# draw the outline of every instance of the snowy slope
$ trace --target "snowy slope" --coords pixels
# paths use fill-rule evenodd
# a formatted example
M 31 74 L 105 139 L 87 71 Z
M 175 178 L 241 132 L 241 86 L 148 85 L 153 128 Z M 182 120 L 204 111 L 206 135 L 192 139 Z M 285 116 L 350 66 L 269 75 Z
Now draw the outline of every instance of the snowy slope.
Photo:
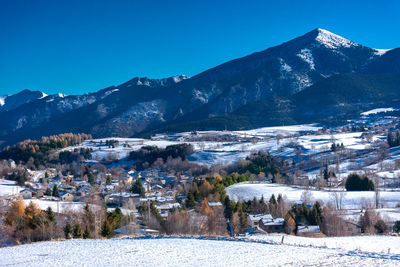
M 368 116 L 374 114 L 385 112 L 389 112 L 399 110 L 396 108 L 377 108 L 375 109 L 374 109 L 367 111 L 361 113 L 362 116 Z
M 316 38 L 316 39 L 320 44 L 325 46 L 326 48 L 335 49 L 342 47 L 348 48 L 353 47 L 359 46 L 359 45 L 349 40 L 324 29 L 316 29 L 318 30 L 318 34 Z
M 302 194 L 305 190 L 302 188 L 298 188 L 279 184 L 261 183 L 254 183 L 244 182 L 227 187 L 226 191 L 230 198 L 234 200 L 242 199 L 245 200 L 251 200 L 255 197 L 260 199 L 263 195 L 265 199 L 269 199 L 272 194 L 285 196 L 290 201 L 300 203 Z M 374 203 L 375 195 L 374 191 L 354 191 L 352 192 L 345 192 L 345 197 L 343 201 L 343 208 L 350 209 L 356 209 L 360 208 L 362 204 L 366 202 Z M 387 191 L 380 191 L 380 199 L 385 203 L 386 207 L 394 207 L 400 202 L 400 191 L 391 192 Z M 322 201 L 325 203 L 333 201 L 332 192 L 324 190 L 310 190 L 312 201 Z
M 333 249 L 298 246 L 279 245 L 263 243 L 232 241 L 224 241 L 189 239 L 169 238 L 165 239 L 122 239 L 100 240 L 71 240 L 59 242 L 48 242 L 4 248 L 0 249 L 1 266 L 136 266 L 269 266 L 273 265 L 288 266 L 329 266 L 333 265 L 340 266 L 359 266 L 376 265 L 395 266 L 400 264 L 400 255 L 396 254 L 370 253 Z
M 365 252 L 384 253 L 390 252 L 391 253 L 400 254 L 400 238 L 393 236 L 357 236 L 335 237 L 313 238 L 297 236 L 292 236 L 284 235 L 284 244 L 319 247 L 349 250 L 349 251 L 353 251 L 357 250 Z M 282 239 L 283 234 L 271 234 L 269 235 L 257 235 L 247 237 L 251 240 L 261 240 L 276 243 L 280 243 Z
M 24 188 L 16 185 L 14 181 L 0 179 L 0 197 L 5 197 L 19 194 L 20 191 L 24 190 Z

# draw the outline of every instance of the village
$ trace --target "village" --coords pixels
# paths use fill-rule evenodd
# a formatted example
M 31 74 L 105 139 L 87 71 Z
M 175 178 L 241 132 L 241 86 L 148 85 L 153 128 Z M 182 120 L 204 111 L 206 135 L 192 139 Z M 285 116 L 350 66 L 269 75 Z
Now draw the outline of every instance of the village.
M 38 151 L 49 142 L 59 144 L 64 138 L 69 142 L 37 159 L 27 156 L 24 165 L 9 158 L 2 161 L 3 176 L 0 182 L 0 196 L 4 212 L 11 203 L 21 197 L 27 206 L 32 202 L 43 210 L 50 209 L 65 220 L 65 216 L 74 220 L 69 213 L 80 213 L 88 203 L 93 210 L 104 208 L 109 215 L 117 210 L 129 219 L 124 222 L 115 224 L 107 235 L 188 234 L 249 235 L 275 233 L 285 233 L 303 236 L 346 235 L 356 235 L 367 231 L 360 221 L 368 210 L 374 207 L 374 225 L 379 220 L 385 219 L 383 232 L 390 231 L 400 218 L 399 201 L 399 164 L 398 135 L 390 134 L 398 123 L 398 118 L 389 116 L 385 113 L 379 115 L 372 111 L 342 127 L 326 128 L 311 124 L 264 128 L 245 131 L 209 131 L 153 135 L 150 139 L 130 138 L 115 138 L 93 139 L 88 136 L 64 135 L 32 143 L 26 142 L 6 152 L 21 155 L 18 149 L 32 148 Z M 375 186 L 375 192 L 345 192 L 345 184 L 348 176 L 353 173 L 368 177 Z M 340 217 L 340 227 L 325 225 L 321 221 L 323 209 L 318 207 L 319 219 L 314 220 L 310 215 L 316 202 L 335 211 L 331 218 Z M 251 168 L 253 157 L 255 162 L 265 160 L 256 170 Z M 93 230 L 98 231 L 102 227 L 98 221 Z M 255 200 L 264 202 L 262 209 Z M 178 230 L 172 225 L 180 225 Z M 280 201 L 273 201 L 272 196 Z

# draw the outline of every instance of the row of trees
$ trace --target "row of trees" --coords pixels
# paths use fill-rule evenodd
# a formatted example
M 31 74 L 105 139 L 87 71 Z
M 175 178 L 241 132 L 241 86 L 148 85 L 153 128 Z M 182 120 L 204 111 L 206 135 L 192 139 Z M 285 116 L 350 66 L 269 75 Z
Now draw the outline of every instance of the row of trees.
M 142 169 L 146 166 L 152 165 L 156 160 L 161 160 L 164 162 L 166 162 L 168 158 L 180 158 L 181 160 L 185 160 L 187 156 L 193 153 L 193 149 L 192 145 L 188 144 L 179 144 L 175 145 L 171 145 L 164 148 L 160 148 L 156 146 L 145 146 L 140 149 L 136 151 L 132 151 L 129 155 L 129 159 L 137 162 L 135 164 L 138 169 Z
M 12 201 L 8 210 L 4 217 L 3 227 L 6 229 L 11 240 L 18 244 L 62 238 L 85 238 L 85 239 L 102 237 L 109 238 L 114 235 L 114 230 L 118 228 L 123 224 L 129 223 L 132 219 L 129 215 L 124 216 L 118 207 L 113 212 L 108 212 L 97 205 L 91 207 L 88 203 L 84 207 L 82 211 L 68 211 L 61 214 L 55 214 L 50 207 L 45 211 L 41 210 L 35 203 L 31 202 L 26 206 L 23 198 L 19 198 L 14 201 Z
M 0 152 L 0 159 L 12 159 L 17 162 L 21 162 L 25 163 L 32 158 L 34 164 L 37 168 L 49 160 L 50 152 L 70 146 L 79 144 L 83 141 L 92 138 L 91 135 L 83 134 L 75 134 L 70 133 L 66 134 L 62 134 L 48 137 L 44 137 L 38 141 L 30 140 L 26 140 L 15 145 L 6 147 L 3 151 Z
M 27 207 L 21 197 L 11 203 L 9 211 L 5 215 L 4 223 L 7 228 L 11 238 L 15 240 L 18 243 L 34 242 L 36 241 L 49 240 L 54 232 L 56 228 L 55 214 L 53 212 L 51 208 L 49 208 L 45 211 L 43 211 L 36 205 L 32 201 Z

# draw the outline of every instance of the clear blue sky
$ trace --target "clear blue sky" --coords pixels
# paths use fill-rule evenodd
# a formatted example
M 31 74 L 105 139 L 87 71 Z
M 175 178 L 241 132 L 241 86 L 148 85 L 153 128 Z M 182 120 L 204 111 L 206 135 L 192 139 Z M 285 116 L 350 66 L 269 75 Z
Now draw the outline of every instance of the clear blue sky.
M 50 93 L 78 94 L 95 91 L 111 85 L 117 85 L 136 76 L 159 78 L 182 74 L 191 76 L 229 60 L 240 57 L 282 43 L 318 27 L 323 28 L 367 46 L 377 48 L 389 48 L 400 47 L 400 1 L 367 1 L 337 1 L 280 1 L 233 1 L 208 1 L 132 0 L 128 1 L 50 0 L 0 0 L 0 95 L 15 93 L 23 89 L 40 90 Z

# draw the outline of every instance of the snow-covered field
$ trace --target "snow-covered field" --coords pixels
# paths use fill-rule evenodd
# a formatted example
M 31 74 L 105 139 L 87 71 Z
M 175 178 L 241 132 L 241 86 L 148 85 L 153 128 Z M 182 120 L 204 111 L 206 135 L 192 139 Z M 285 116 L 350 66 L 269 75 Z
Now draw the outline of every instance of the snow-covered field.
M 378 266 L 382 265 L 389 266 L 398 266 L 400 262 L 400 254 L 392 254 L 355 251 L 349 251 L 345 249 L 316 248 L 304 246 L 286 245 L 279 245 L 265 242 L 261 243 L 236 241 L 171 238 L 153 239 L 128 239 L 94 240 L 73 240 L 54 242 L 47 242 L 3 248 L 0 249 L 0 266 L 130 266 L 333 266 Z
M 361 113 L 362 116 L 367 116 L 379 113 L 385 112 L 389 112 L 399 110 L 396 108 L 377 108 L 375 109 L 374 109 L 364 112 Z
M 65 213 L 69 211 L 83 211 L 84 207 L 86 203 L 79 202 L 75 202 L 55 201 L 39 199 L 26 199 L 24 201 L 26 205 L 29 205 L 30 201 L 37 205 L 40 209 L 45 210 L 49 207 L 55 212 L 60 213 Z M 94 207 L 94 205 L 91 206 Z
M 19 194 L 20 191 L 24 190 L 24 188 L 16 185 L 17 184 L 13 181 L 8 180 L 0 179 L 0 197 L 4 197 L 11 196 Z
M 226 191 L 230 198 L 236 201 L 239 200 L 251 200 L 255 197 L 259 199 L 263 196 L 267 201 L 274 193 L 276 197 L 280 194 L 288 200 L 297 203 L 301 203 L 302 199 L 302 195 L 305 190 L 304 188 L 300 188 L 278 184 L 264 183 L 256 183 L 244 182 L 227 187 Z M 375 192 L 371 191 L 354 191 L 352 192 L 345 192 L 342 208 L 349 209 L 357 209 L 361 208 L 361 205 L 367 202 L 375 203 Z M 400 202 L 400 191 L 381 191 L 380 196 L 381 202 L 385 204 L 385 207 L 396 207 Z M 322 190 L 316 190 L 310 189 L 311 201 L 322 201 L 324 204 L 334 200 L 332 191 Z
M 331 237 L 315 238 L 296 236 L 284 235 L 284 244 L 289 245 L 295 245 L 318 247 L 322 248 L 343 249 L 341 250 L 381 253 L 387 253 L 400 254 L 400 237 L 394 236 L 357 236 L 335 237 Z M 247 237 L 251 240 L 261 240 L 276 243 L 280 243 L 282 239 L 283 234 L 270 234 L 268 235 L 256 235 Z
M 91 140 L 85 141 L 81 146 L 66 148 L 70 150 L 81 147 L 90 148 L 93 150 L 92 155 L 94 161 L 100 161 L 108 157 L 111 158 L 122 159 L 127 157 L 131 151 L 140 149 L 143 146 L 153 146 L 164 147 L 175 144 L 184 143 L 189 143 L 193 145 L 195 153 L 189 156 L 189 160 L 204 164 L 227 163 L 231 163 L 244 158 L 254 151 L 267 151 L 276 156 L 284 157 L 295 157 L 295 151 L 294 146 L 301 146 L 305 155 L 309 153 L 315 153 L 323 151 L 329 151 L 332 141 L 341 144 L 342 142 L 347 149 L 357 150 L 364 149 L 371 144 L 366 142 L 361 132 L 329 134 L 317 134 L 321 127 L 313 124 L 306 124 L 304 125 L 298 125 L 271 127 L 266 127 L 257 129 L 242 131 L 199 131 L 195 134 L 189 132 L 185 132 L 168 135 L 158 134 L 151 139 L 129 138 L 116 138 L 118 137 Z M 107 140 L 115 140 L 120 143 L 113 148 L 105 145 Z M 229 136 L 231 140 L 224 140 L 224 138 L 218 141 L 218 137 Z M 373 141 L 384 137 L 374 136 Z M 277 136 L 281 137 L 277 141 Z

